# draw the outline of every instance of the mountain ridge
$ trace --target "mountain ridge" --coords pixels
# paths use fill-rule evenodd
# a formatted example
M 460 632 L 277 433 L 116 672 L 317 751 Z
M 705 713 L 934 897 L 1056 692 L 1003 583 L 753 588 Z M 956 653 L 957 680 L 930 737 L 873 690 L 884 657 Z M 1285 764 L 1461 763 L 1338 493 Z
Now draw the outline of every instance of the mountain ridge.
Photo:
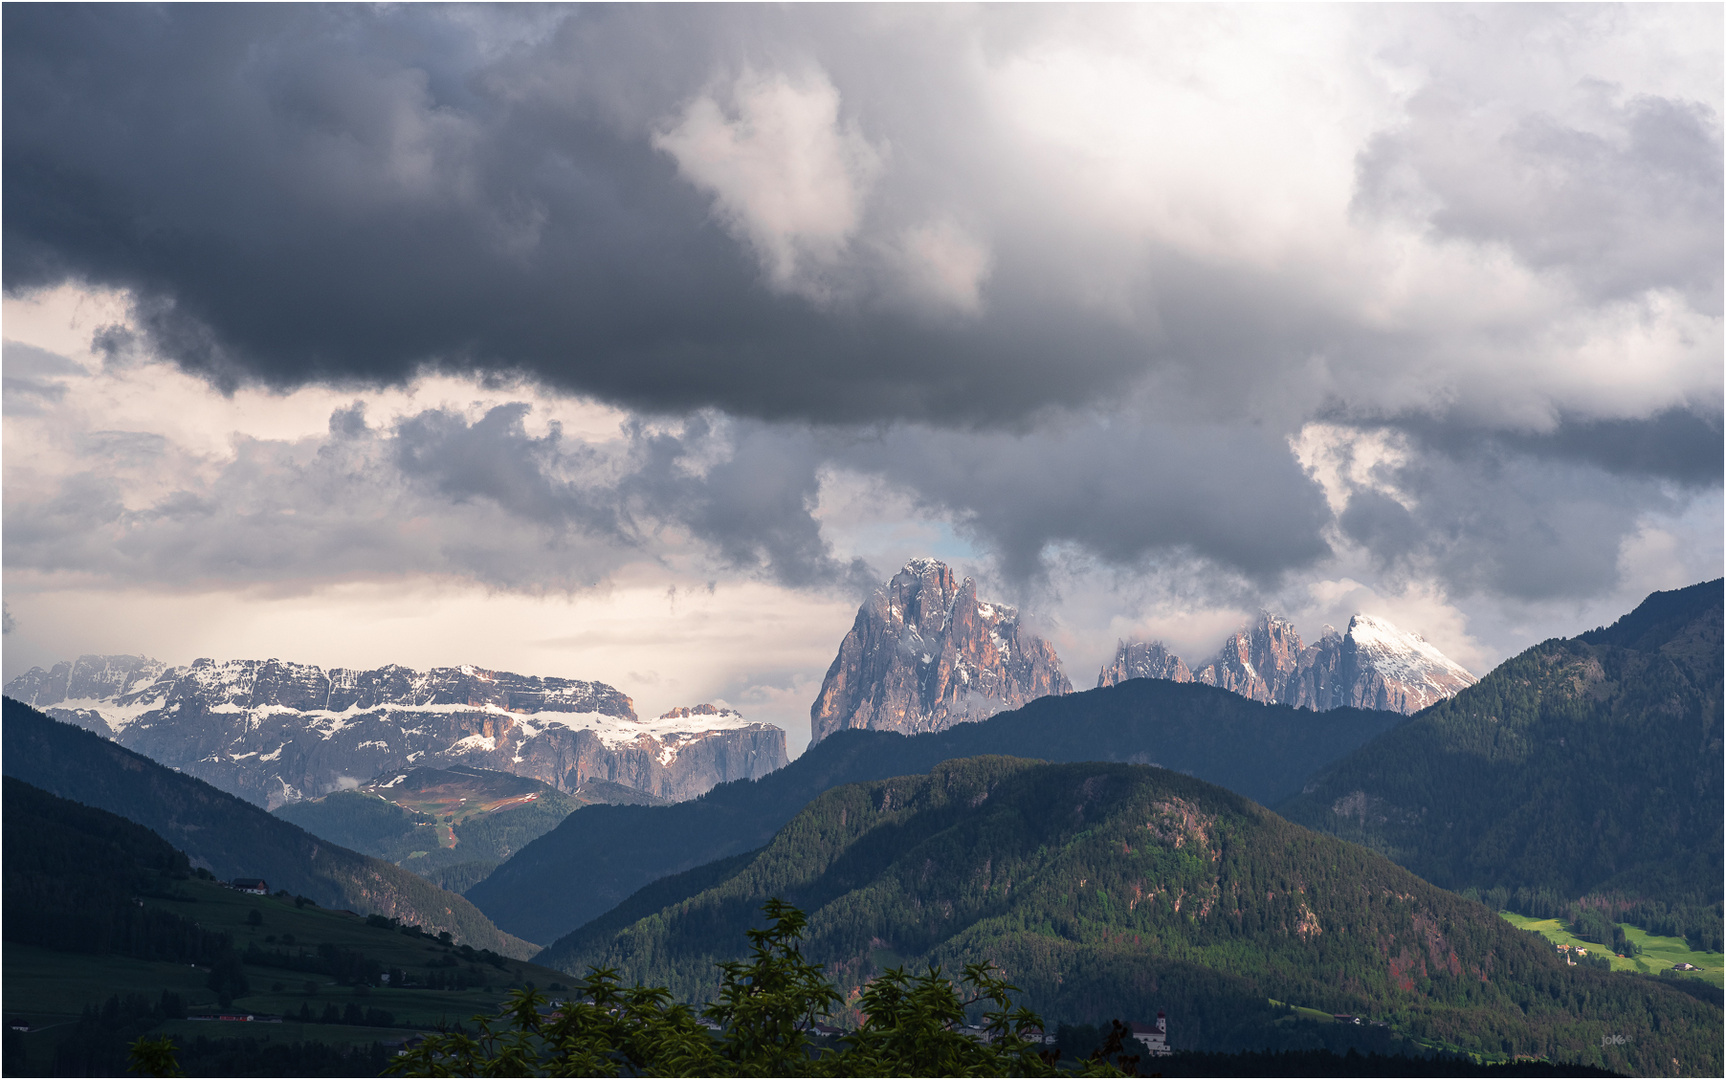
M 1255 622 L 1229 636 L 1212 659 L 1192 669 L 1161 642 L 1119 641 L 1114 661 L 1098 671 L 1099 688 L 1135 678 L 1155 678 L 1217 686 L 1256 701 L 1281 703 L 1321 711 L 1342 706 L 1393 710 L 1410 715 L 1475 683 L 1475 677 L 1418 635 L 1399 630 L 1387 620 L 1363 613 L 1354 614 L 1342 635 L 1327 625 L 1316 642 L 1306 646 L 1291 622 L 1265 611 Z
M 1319 714 L 1258 703 L 1210 686 L 1138 680 L 1116 687 L 1037 699 L 1017 710 L 919 735 L 859 730 L 842 731 L 812 746 L 791 765 L 762 779 L 720 785 L 699 799 L 667 807 L 586 807 L 526 847 L 465 894 L 504 927 L 525 937 L 548 941 L 599 915 L 651 881 L 762 845 L 809 801 L 838 784 L 925 771 L 944 759 L 991 753 L 1059 760 L 1133 760 L 1185 770 L 1267 802 L 1295 793 L 1314 771 L 1404 719 L 1399 713 L 1341 709 Z
M 605 683 L 494 671 L 468 666 L 418 671 L 396 665 L 373 669 L 326 668 L 277 660 L 199 661 L 180 667 L 132 656 L 86 656 L 45 671 L 38 667 L 6 683 L 6 694 L 270 809 L 339 789 L 344 778 L 367 777 L 417 764 L 469 764 L 532 777 L 569 793 L 591 778 L 620 783 L 665 798 L 689 798 L 722 781 L 767 773 L 787 762 L 783 730 L 708 704 L 674 711 L 653 720 L 638 719 L 630 699 Z
M 1722 699 L 1722 581 L 1653 594 L 1612 626 L 1532 646 L 1454 697 L 1437 704 L 1322 770 L 1278 809 L 1305 825 L 1368 845 L 1445 888 L 1545 889 L 1572 900 L 1590 892 L 1718 907 L 1723 870 Z
M 717 988 L 713 963 L 740 957 L 764 899 L 779 896 L 809 915 L 801 955 L 825 968 L 852 1010 L 858 987 L 888 966 L 959 968 L 965 963 L 990 960 L 1022 989 L 1021 1000 L 1052 1024 L 1170 1015 L 1170 1044 L 1182 1049 L 1231 1050 L 1297 1045 L 1308 1036 L 1279 1001 L 1384 1021 L 1389 1030 L 1361 1025 L 1360 1038 L 1446 1044 L 1497 1057 L 1535 1055 L 1623 1070 L 1708 1074 L 1719 1066 L 1720 1010 L 1653 979 L 1570 967 L 1547 945 L 1479 904 L 1437 888 L 1368 850 L 1302 828 L 1230 791 L 1155 767 L 1089 762 L 1052 765 L 999 756 L 946 761 L 929 772 L 830 789 L 786 824 L 763 850 L 656 885 L 653 895 L 551 945 L 537 960 L 573 972 L 594 964 L 617 968 L 623 981 L 667 985 L 680 1000 L 705 1000 Z M 1623 1042 L 1599 1039 L 1601 1028 L 1624 1033 Z
M 56 796 L 124 817 L 146 828 L 220 877 L 262 877 L 270 887 L 304 895 L 325 907 L 379 913 L 434 930 L 444 930 L 474 946 L 523 960 L 538 947 L 500 930 L 468 900 L 438 888 L 394 864 L 329 843 L 245 801 L 83 729 L 57 720 L 16 700 L 5 697 L 0 732 L 5 773 Z

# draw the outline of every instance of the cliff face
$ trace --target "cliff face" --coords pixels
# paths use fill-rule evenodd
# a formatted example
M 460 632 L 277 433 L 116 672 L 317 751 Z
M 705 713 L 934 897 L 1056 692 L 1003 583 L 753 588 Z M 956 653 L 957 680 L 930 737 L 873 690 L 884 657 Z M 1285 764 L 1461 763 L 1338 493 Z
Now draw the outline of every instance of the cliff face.
M 188 667 L 171 667 L 141 658 L 86 656 L 46 671 L 36 668 L 6 685 L 5 694 L 270 809 L 393 769 L 419 765 L 462 764 L 528 776 L 569 792 L 590 778 L 615 782 L 664 798 L 690 798 L 723 781 L 764 775 L 787 762 L 783 730 L 708 705 L 675 711 L 654 721 L 638 720 L 629 698 L 606 684 L 459 667 L 420 672 L 397 665 L 373 670 L 329 669 L 274 660 L 198 661 Z
M 1212 661 L 1194 673 L 1194 681 L 1219 687 L 1256 701 L 1286 703 L 1290 685 L 1297 677 L 1298 663 L 1303 647 L 1298 634 L 1292 625 L 1278 617 L 1266 613 L 1253 625 L 1230 636 Z
M 1318 642 L 1305 647 L 1291 623 L 1265 612 L 1256 623 L 1230 636 L 1214 658 L 1188 675 L 1185 665 L 1159 642 L 1118 644 L 1116 660 L 1100 672 L 1098 687 L 1112 685 L 1130 678 L 1153 678 L 1204 683 L 1226 689 L 1253 700 L 1323 710 L 1346 706 L 1414 713 L 1475 683 L 1473 676 L 1419 636 L 1399 630 L 1385 620 L 1362 614 L 1354 615 L 1344 635 L 1326 626 Z
M 1118 684 L 1131 679 L 1148 678 L 1179 682 L 1193 682 L 1192 673 L 1181 659 L 1168 651 L 1161 642 L 1123 642 L 1118 643 L 1117 654 L 1113 663 L 1100 670 L 1097 684 L 1099 688 Z
M 907 734 L 940 730 L 957 723 L 982 719 L 1040 697 L 1073 691 L 1051 646 L 1021 626 L 1016 609 L 979 600 L 973 580 L 957 581 L 948 566 L 933 560 L 913 560 L 860 607 L 854 626 L 844 639 L 810 713 L 813 742 L 837 731 L 854 728 L 896 731 Z

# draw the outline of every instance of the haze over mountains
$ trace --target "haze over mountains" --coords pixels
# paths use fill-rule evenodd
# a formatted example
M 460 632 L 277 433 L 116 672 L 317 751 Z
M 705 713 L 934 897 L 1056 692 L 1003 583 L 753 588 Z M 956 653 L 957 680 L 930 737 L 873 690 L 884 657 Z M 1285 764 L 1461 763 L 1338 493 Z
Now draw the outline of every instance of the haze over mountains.
M 419 765 L 462 764 L 515 773 L 572 793 L 590 779 L 614 782 L 663 798 L 690 798 L 725 780 L 763 775 L 787 762 L 783 730 L 710 705 L 673 711 L 655 720 L 639 720 L 628 697 L 604 683 L 497 672 L 466 666 L 421 672 L 398 666 L 362 671 L 270 660 L 200 661 L 176 668 L 139 657 L 86 656 L 46 671 L 37 667 L 6 684 L 5 694 L 269 808 L 323 794 L 385 772 Z

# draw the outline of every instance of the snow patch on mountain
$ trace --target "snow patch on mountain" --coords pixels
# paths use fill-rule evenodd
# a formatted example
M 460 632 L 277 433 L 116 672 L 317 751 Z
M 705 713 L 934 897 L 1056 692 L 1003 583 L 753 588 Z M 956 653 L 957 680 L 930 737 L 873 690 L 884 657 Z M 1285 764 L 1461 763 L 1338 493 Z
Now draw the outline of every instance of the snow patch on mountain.
M 1398 711 L 1410 714 L 1446 698 L 1475 683 L 1475 677 L 1419 635 L 1400 630 L 1386 619 L 1362 613 L 1353 616 L 1344 635 L 1326 625 L 1317 643 L 1306 647 L 1289 621 L 1267 612 L 1253 624 L 1231 635 L 1213 659 L 1192 672 L 1159 642 L 1119 642 L 1115 661 L 1099 672 L 1098 687 L 1113 685 L 1131 678 L 1149 677 L 1209 684 L 1257 700 L 1320 710 L 1347 706 Z
M 82 657 L 45 671 L 37 667 L 7 684 L 5 693 L 267 807 L 333 790 L 343 776 L 372 776 L 419 762 L 458 761 L 529 776 L 569 791 L 593 777 L 669 798 L 690 798 L 723 781 L 762 775 L 786 763 L 783 730 L 711 704 L 680 708 L 653 719 L 637 718 L 630 699 L 604 683 L 521 675 L 466 666 L 419 671 L 392 665 L 372 670 L 330 669 L 278 660 L 203 660 L 174 668 L 140 657 Z

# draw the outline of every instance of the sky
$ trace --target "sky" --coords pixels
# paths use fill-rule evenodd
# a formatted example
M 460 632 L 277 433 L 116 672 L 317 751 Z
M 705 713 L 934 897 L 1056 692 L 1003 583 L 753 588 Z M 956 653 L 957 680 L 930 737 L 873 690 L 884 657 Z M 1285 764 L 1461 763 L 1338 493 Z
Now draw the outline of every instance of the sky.
M 785 728 L 794 754 L 808 739 L 809 707 L 862 598 L 913 556 L 944 559 L 1050 639 L 1080 689 L 1123 639 L 1159 638 L 1193 664 L 1261 609 L 1287 615 L 1307 638 L 1364 610 L 1421 634 L 1478 674 L 1536 642 L 1609 623 L 1647 595 L 1722 574 L 1722 9 L 1718 6 L 600 6 L 4 6 L 3 459 L 4 678 L 84 653 L 288 659 L 330 666 L 461 664 L 610 682 L 645 715 L 712 700 Z

